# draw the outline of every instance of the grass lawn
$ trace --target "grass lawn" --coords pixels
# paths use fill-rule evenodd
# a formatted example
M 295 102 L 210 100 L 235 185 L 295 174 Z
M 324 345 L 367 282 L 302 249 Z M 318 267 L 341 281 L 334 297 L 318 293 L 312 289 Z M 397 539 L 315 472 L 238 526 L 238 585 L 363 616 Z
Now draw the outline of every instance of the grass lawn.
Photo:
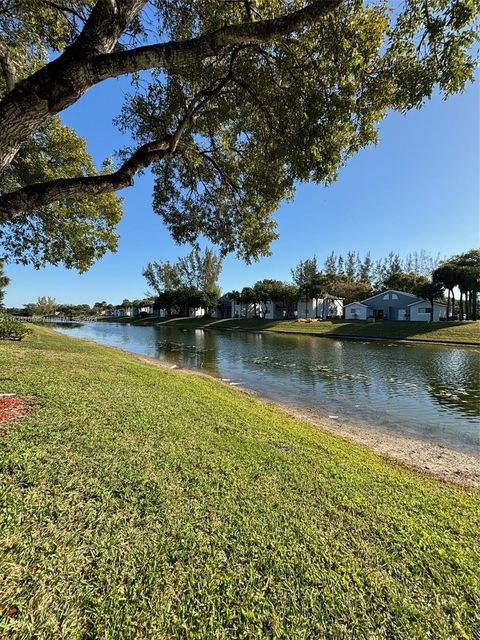
M 339 320 L 302 323 L 289 320 L 233 319 L 221 320 L 198 318 L 181 318 L 175 319 L 153 318 L 142 319 L 128 318 L 115 318 L 109 320 L 134 324 L 168 324 L 175 326 L 195 328 L 204 327 L 221 329 L 284 332 L 355 337 L 403 339 L 480 344 L 480 321 L 458 322 L 410 322 L 402 321 L 380 322 L 372 324 L 365 321 L 349 321 Z
M 0 638 L 131 639 L 361 639 L 478 639 L 480 632 L 479 535 L 479 494 L 437 482 L 388 463 L 371 452 L 316 429 L 216 381 L 193 374 L 165 370 L 118 351 L 65 337 L 38 326 L 24 342 L 0 342 L 1 390 L 37 397 L 26 420 L 10 425 L 0 440 Z

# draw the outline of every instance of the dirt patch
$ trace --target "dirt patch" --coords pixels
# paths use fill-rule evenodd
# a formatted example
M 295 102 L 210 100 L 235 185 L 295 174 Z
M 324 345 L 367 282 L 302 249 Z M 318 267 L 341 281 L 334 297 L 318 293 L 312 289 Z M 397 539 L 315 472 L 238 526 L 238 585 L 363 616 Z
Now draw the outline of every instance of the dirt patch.
M 24 417 L 27 413 L 32 401 L 30 397 L 6 393 L 0 393 L 0 436 L 6 431 L 6 426 L 7 424 L 20 419 Z

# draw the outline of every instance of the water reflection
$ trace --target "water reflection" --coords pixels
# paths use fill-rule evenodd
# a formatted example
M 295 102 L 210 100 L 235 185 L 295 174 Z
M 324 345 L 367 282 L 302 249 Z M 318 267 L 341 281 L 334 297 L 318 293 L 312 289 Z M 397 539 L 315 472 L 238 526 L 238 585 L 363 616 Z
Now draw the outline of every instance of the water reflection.
M 171 327 L 139 327 L 117 324 L 87 323 L 80 327 L 61 327 L 62 331 L 161 359 L 183 367 L 203 369 L 212 374 L 252 388 L 271 400 L 310 408 L 322 415 L 338 415 L 342 420 L 370 424 L 385 429 L 399 431 L 473 452 L 479 452 L 479 385 L 480 363 L 476 349 L 435 345 L 412 345 L 400 343 L 344 341 L 314 337 L 277 334 L 175 329 Z

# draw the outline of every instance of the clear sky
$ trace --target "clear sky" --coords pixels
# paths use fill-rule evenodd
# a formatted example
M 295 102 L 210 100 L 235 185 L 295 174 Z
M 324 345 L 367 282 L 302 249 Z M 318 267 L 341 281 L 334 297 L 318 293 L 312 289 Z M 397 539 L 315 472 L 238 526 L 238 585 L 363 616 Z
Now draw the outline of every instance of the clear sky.
M 370 250 L 373 257 L 382 257 L 392 250 L 403 255 L 424 249 L 428 252 L 447 256 L 479 245 L 480 170 L 479 155 L 479 82 L 445 102 L 436 96 L 421 110 L 404 114 L 393 113 L 381 124 L 379 145 L 363 150 L 342 170 L 336 183 L 328 188 L 316 185 L 300 185 L 293 202 L 283 204 L 276 215 L 280 237 L 272 246 L 272 256 L 247 266 L 230 255 L 225 261 L 220 283 L 224 291 L 241 288 L 263 278 L 290 279 L 290 268 L 300 260 L 316 254 L 321 263 L 333 249 L 337 254 L 353 249 L 363 254 Z M 85 274 L 60 268 L 48 267 L 38 271 L 24 266 L 8 265 L 5 270 L 12 280 L 5 297 L 5 306 L 21 306 L 36 299 L 40 295 L 52 296 L 60 303 L 92 303 L 103 300 L 119 305 L 124 298 L 142 298 L 148 288 L 141 274 L 144 266 L 151 260 L 173 260 L 189 251 L 190 247 L 176 245 L 169 236 L 160 219 L 151 209 L 152 177 L 146 174 L 137 179 L 134 187 L 123 191 L 125 214 L 119 227 L 120 241 L 117 253 L 107 255 Z M 112 116 L 118 114 L 123 93 L 129 90 L 126 79 L 108 81 L 96 87 L 63 114 L 62 119 L 88 140 L 89 149 L 98 164 L 126 141 L 112 124 Z

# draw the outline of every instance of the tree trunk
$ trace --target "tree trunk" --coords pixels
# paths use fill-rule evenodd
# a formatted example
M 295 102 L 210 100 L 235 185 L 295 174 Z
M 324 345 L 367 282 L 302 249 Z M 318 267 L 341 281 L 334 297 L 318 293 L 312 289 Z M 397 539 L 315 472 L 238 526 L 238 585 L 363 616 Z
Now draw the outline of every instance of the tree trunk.
M 447 299 L 447 303 L 446 316 L 447 321 L 449 320 L 450 312 L 450 289 L 448 289 Z
M 464 316 L 463 307 L 463 292 L 464 291 L 460 290 L 459 307 L 459 319 L 462 320 L 463 320 L 463 314 Z

